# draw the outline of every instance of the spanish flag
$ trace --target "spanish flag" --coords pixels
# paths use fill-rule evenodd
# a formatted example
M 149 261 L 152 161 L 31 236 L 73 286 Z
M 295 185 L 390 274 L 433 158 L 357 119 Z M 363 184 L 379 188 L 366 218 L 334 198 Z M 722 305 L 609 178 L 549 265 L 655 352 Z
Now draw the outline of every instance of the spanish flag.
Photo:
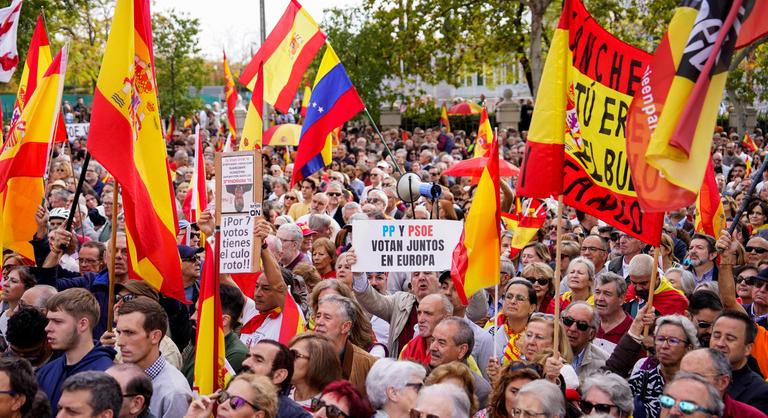
M 677 9 L 650 65 L 637 74 L 641 77 L 641 88 L 636 91 L 627 117 L 627 138 L 632 168 L 632 178 L 644 211 L 664 212 L 691 205 L 695 200 L 704 178 L 718 111 L 740 28 L 754 8 L 742 6 L 742 1 L 693 2 L 685 1 Z M 701 28 L 702 22 L 719 22 L 714 26 Z
M 310 101 L 311 94 L 311 90 L 308 79 L 305 84 L 305 86 L 300 110 L 300 114 L 302 118 L 306 118 L 307 111 Z
M 507 255 L 510 260 L 514 259 L 517 255 L 535 236 L 546 220 L 546 206 L 538 199 L 525 199 L 524 203 L 519 196 L 516 200 L 516 210 L 514 214 L 502 213 L 502 220 L 506 229 L 514 233 L 509 254 Z
M 229 66 L 226 52 L 223 52 L 223 65 L 225 84 L 225 95 L 227 106 L 227 118 L 230 134 L 232 138 L 237 138 L 237 126 L 234 112 L 237 102 L 237 92 L 235 86 L 234 79 Z
M 244 70 L 239 81 L 253 91 L 255 87 L 257 79 L 263 74 L 266 81 L 264 85 L 264 99 L 282 112 L 287 112 L 298 88 L 304 73 L 324 43 L 326 38 L 313 18 L 296 0 L 291 0 L 286 10 L 261 47 Z M 263 63 L 263 73 L 260 67 Z
M 490 144 L 493 140 L 493 130 L 490 123 L 487 112 L 487 108 L 483 105 L 480 117 L 480 122 L 476 141 L 474 149 L 474 157 L 481 157 L 486 155 L 490 149 Z
M 12 124 L 21 116 L 25 105 L 30 99 L 37 87 L 41 82 L 45 71 L 48 69 L 52 62 L 52 56 L 42 14 L 38 18 L 29 47 L 19 84 L 19 88 L 12 116 Z M 62 143 L 67 141 L 67 134 L 65 124 L 63 117 L 63 113 L 59 112 L 59 116 L 55 130 L 55 143 Z
M 753 139 L 749 134 L 750 133 L 745 133 L 744 137 L 742 141 L 742 145 L 746 151 L 751 153 L 756 152 L 758 148 Z
M 175 119 L 173 115 L 171 115 L 168 120 L 167 128 L 166 129 L 165 136 L 166 142 L 170 142 L 173 138 L 173 134 L 176 128 L 175 123 Z
M 722 230 L 726 227 L 724 208 L 722 203 L 710 157 L 707 168 L 704 181 L 696 201 L 696 209 L 695 228 L 696 232 L 700 232 L 714 237 L 718 239 Z
M 43 179 L 48 163 L 49 150 L 58 118 L 67 64 L 68 48 L 66 45 L 52 61 L 40 80 L 19 118 L 11 124 L 9 133 L 0 156 L 0 247 L 12 250 L 31 260 L 35 260 L 33 249 L 29 241 L 37 231 L 37 225 L 32 214 L 36 212 L 44 198 L 44 188 Z
M 263 117 L 264 99 L 264 77 L 259 76 L 256 81 L 255 88 L 252 93 L 245 119 L 242 133 L 242 137 L 239 150 L 251 150 L 262 147 L 264 121 Z M 259 66 L 259 75 L 263 68 L 261 64 Z
M 209 395 L 225 387 L 231 377 L 226 366 L 226 360 L 225 337 L 223 327 L 223 315 L 220 297 L 219 258 L 213 255 L 219 251 L 214 252 L 209 242 L 205 240 L 205 263 L 200 282 L 200 291 L 197 310 L 198 315 L 193 390 L 200 395 Z
M 203 157 L 202 139 L 200 133 L 200 126 L 196 126 L 196 137 L 194 149 L 194 171 L 193 178 L 185 196 L 182 206 L 182 210 L 185 216 L 190 223 L 196 223 L 199 219 L 200 214 L 207 208 L 207 193 L 205 163 Z
M 95 92 L 88 144 L 91 153 L 113 176 L 122 187 L 129 260 L 129 276 L 142 279 L 165 295 L 186 302 L 176 241 L 177 222 L 175 201 L 166 158 L 166 147 L 162 137 L 156 89 L 150 13 L 150 0 L 118 0 Z
M 450 123 L 447 110 L 447 107 L 444 101 L 441 107 L 440 124 L 440 125 L 446 128 L 446 132 L 449 133 L 451 132 Z
M 483 171 L 474 195 L 473 204 L 467 216 L 460 240 L 453 252 L 451 275 L 455 287 L 462 303 L 467 304 L 469 297 L 481 289 L 495 285 L 499 282 L 500 274 L 500 232 L 501 214 L 499 196 L 499 156 L 498 143 L 494 138 L 490 145 L 489 163 Z
M 310 100 L 311 104 L 309 108 L 303 125 L 291 182 L 291 187 L 302 179 L 308 177 L 327 165 L 331 163 L 331 132 L 343 125 L 365 107 L 338 57 L 332 47 L 328 44 L 319 68 Z

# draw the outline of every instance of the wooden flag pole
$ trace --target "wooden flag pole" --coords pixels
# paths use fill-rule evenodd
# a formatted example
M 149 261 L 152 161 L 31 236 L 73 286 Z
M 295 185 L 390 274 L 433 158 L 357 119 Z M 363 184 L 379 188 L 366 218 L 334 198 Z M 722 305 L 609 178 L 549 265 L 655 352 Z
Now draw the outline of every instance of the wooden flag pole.
M 554 297 L 554 321 L 553 325 L 554 329 L 553 350 L 559 357 L 560 312 L 560 303 L 561 261 L 561 244 L 562 226 L 560 221 L 563 214 L 563 196 L 561 193 L 558 197 L 558 203 L 556 219 L 556 253 L 554 279 L 555 294 Z
M 649 284 L 649 295 L 645 306 L 653 307 L 654 292 L 656 285 L 658 268 L 659 256 L 659 247 L 657 246 L 653 248 L 653 257 L 654 261 L 652 265 L 652 269 L 651 276 Z M 649 326 L 645 325 L 643 329 L 643 337 L 647 337 L 649 333 Z M 649 313 L 653 313 L 652 309 Z
M 119 190 L 119 184 L 115 180 L 113 191 L 113 199 L 111 219 L 111 233 L 109 251 L 110 249 L 109 267 L 108 310 L 107 326 L 109 330 L 113 330 L 114 312 L 115 276 L 116 241 L 117 231 L 117 226 Z

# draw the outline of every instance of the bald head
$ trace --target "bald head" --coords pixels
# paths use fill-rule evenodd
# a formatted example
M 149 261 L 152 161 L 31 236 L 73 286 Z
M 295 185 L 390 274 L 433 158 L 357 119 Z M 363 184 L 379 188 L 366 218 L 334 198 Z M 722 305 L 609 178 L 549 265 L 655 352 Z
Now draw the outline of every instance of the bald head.
M 45 308 L 47 301 L 58 292 L 54 287 L 47 285 L 35 285 L 23 293 L 21 299 L 25 304 L 41 309 Z

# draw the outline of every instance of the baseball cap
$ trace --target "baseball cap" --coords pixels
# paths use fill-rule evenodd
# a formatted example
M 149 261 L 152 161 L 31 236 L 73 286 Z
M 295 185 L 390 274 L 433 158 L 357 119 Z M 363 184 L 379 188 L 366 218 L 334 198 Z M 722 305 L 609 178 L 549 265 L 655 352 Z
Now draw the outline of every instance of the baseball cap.
M 188 259 L 199 253 L 204 252 L 204 248 L 198 247 L 192 247 L 184 245 L 177 245 L 179 253 L 181 259 Z
M 302 236 L 306 237 L 312 235 L 316 233 L 317 232 L 309 228 L 307 224 L 302 222 L 303 223 L 297 223 L 302 232 Z

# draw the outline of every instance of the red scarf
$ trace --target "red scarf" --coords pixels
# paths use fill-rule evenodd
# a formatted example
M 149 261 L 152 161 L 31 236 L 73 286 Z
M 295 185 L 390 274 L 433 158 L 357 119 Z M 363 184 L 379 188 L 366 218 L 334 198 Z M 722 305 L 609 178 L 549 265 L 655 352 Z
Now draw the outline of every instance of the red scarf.
M 266 312 L 257 314 L 252 318 L 243 326 L 241 330 L 241 334 L 249 334 L 253 333 L 259 329 L 263 324 L 267 318 L 275 319 L 282 313 L 282 309 L 279 307 L 278 307 Z
M 417 336 L 408 342 L 401 352 L 400 356 L 400 360 L 408 360 L 416 362 L 428 367 L 431 361 L 431 354 L 427 347 L 426 340 L 423 336 Z

